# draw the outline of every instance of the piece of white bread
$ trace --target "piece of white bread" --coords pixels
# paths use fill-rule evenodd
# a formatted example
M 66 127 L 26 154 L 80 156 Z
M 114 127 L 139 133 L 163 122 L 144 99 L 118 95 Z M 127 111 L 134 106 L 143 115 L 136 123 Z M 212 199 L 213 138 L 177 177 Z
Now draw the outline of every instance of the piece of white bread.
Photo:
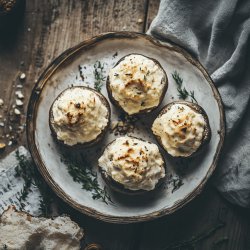
M 34 217 L 24 212 L 20 212 L 16 210 L 15 206 L 9 206 L 7 210 L 4 211 L 0 219 L 0 249 L 10 249 L 27 250 L 25 249 L 40 250 L 42 249 L 47 250 L 64 250 L 69 249 L 71 250 L 80 249 L 80 241 L 83 237 L 84 234 L 82 229 L 74 222 L 68 217 L 64 216 L 57 217 L 54 219 L 48 219 L 40 217 Z

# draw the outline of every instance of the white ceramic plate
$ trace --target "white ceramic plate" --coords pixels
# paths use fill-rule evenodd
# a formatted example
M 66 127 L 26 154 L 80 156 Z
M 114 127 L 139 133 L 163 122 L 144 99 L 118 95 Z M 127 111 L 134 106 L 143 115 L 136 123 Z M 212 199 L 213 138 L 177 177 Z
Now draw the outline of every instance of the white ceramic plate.
M 168 44 L 163 44 L 144 34 L 128 32 L 119 32 L 100 35 L 84 42 L 66 51 L 55 60 L 43 73 L 33 90 L 29 103 L 27 123 L 28 144 L 32 155 L 42 175 L 55 192 L 65 201 L 80 211 L 95 218 L 116 223 L 126 223 L 150 220 L 173 212 L 186 204 L 200 193 L 205 183 L 214 171 L 222 145 L 224 137 L 224 121 L 222 103 L 219 95 L 209 76 L 203 67 L 185 51 L 176 46 Z M 104 66 L 105 77 L 110 68 L 123 56 L 132 53 L 138 53 L 158 60 L 165 70 L 168 76 L 169 84 L 168 90 L 161 106 L 175 100 L 179 100 L 176 85 L 171 75 L 176 70 L 181 76 L 187 90 L 194 91 L 198 103 L 204 108 L 208 115 L 212 132 L 212 137 L 210 142 L 203 154 L 189 161 L 172 160 L 163 152 L 166 159 L 167 173 L 165 184 L 158 190 L 142 197 L 129 197 L 113 193 L 108 189 L 114 204 L 106 204 L 99 200 L 93 200 L 91 193 L 82 189 L 81 184 L 74 182 L 65 165 L 61 160 L 61 152 L 51 135 L 48 122 L 49 109 L 52 103 L 61 91 L 73 85 L 79 85 L 94 86 L 94 64 L 99 60 Z M 138 121 L 135 126 L 135 130 L 130 134 L 156 143 L 149 128 L 160 109 L 158 109 Z M 108 132 L 104 141 L 93 149 L 81 152 L 85 159 L 92 164 L 93 170 L 97 172 L 97 161 L 106 144 L 113 140 L 116 136 L 112 133 Z M 120 114 L 114 106 L 110 103 L 112 111 L 112 121 L 117 121 Z M 181 180 L 183 184 L 178 189 L 173 191 L 175 185 L 173 179 Z M 98 172 L 98 180 L 101 186 L 105 185 Z M 102 86 L 102 93 L 107 96 L 106 87 Z M 84 82 L 80 75 L 79 66 L 81 65 Z

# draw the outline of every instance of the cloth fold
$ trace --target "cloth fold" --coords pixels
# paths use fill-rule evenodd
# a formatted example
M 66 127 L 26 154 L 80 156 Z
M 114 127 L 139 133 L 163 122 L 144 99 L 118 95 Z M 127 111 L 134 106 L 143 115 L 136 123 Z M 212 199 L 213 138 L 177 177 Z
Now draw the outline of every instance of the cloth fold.
M 219 90 L 224 104 L 226 120 L 226 136 L 224 148 L 214 177 L 214 184 L 221 193 L 231 202 L 244 207 L 250 207 L 250 103 L 249 99 L 250 95 L 250 1 L 236 0 L 214 0 L 210 1 L 202 0 L 193 0 L 189 1 L 177 0 L 173 1 L 169 0 L 162 0 L 156 17 L 153 21 L 149 29 L 148 33 L 163 41 L 171 41 L 185 48 L 199 60 L 206 68 Z

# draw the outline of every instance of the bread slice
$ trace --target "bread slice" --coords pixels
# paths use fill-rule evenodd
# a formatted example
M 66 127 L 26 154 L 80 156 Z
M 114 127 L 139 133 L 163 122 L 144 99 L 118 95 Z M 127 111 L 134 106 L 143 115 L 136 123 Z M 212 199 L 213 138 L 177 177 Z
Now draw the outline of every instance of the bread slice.
M 40 249 L 53 250 L 57 249 L 64 250 L 68 249 L 75 250 L 80 250 L 80 242 L 84 235 L 82 227 L 81 228 L 67 216 L 61 216 L 54 219 L 48 219 L 40 217 L 34 217 L 29 214 L 25 212 L 21 212 L 16 210 L 15 206 L 9 206 L 7 210 L 4 211 L 0 218 L 0 249 L 5 247 L 7 249 L 28 249 L 33 250 Z

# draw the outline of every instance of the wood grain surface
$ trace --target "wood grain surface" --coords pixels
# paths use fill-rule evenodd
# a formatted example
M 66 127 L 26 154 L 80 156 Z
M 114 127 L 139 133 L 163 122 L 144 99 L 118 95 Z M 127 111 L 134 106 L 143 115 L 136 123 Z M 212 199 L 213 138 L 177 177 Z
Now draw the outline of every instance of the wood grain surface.
M 26 4 L 22 19 L 18 20 L 13 27 L 0 33 L 0 98 L 4 100 L 4 105 L 0 109 L 0 141 L 10 145 L 0 154 L 0 159 L 19 145 L 26 145 L 25 128 L 25 117 L 28 100 L 33 86 L 40 74 L 53 59 L 66 49 L 75 45 L 85 39 L 106 31 L 117 31 L 124 30 L 145 32 L 158 10 L 159 0 L 69 0 L 47 0 L 43 1 L 35 0 L 26 0 Z M 151 222 L 128 225 L 113 225 L 92 219 L 77 212 L 57 198 L 61 209 L 84 227 L 86 235 L 86 244 L 95 242 L 101 244 L 104 249 L 118 250 L 129 249 L 133 250 L 162 249 L 201 249 L 246 250 L 250 249 L 250 220 L 249 211 L 232 205 L 225 201 L 212 186 L 212 179 L 202 194 L 187 206 L 176 213 Z M 14 114 L 14 105 L 16 105 L 16 92 L 19 88 L 24 95 L 24 105 L 17 107 L 21 112 L 21 117 Z M 178 248 L 170 248 L 171 244 L 175 244 L 191 240 L 194 237 L 204 236 L 195 244 L 184 245 Z M 20 73 L 25 73 L 26 79 L 20 80 Z

